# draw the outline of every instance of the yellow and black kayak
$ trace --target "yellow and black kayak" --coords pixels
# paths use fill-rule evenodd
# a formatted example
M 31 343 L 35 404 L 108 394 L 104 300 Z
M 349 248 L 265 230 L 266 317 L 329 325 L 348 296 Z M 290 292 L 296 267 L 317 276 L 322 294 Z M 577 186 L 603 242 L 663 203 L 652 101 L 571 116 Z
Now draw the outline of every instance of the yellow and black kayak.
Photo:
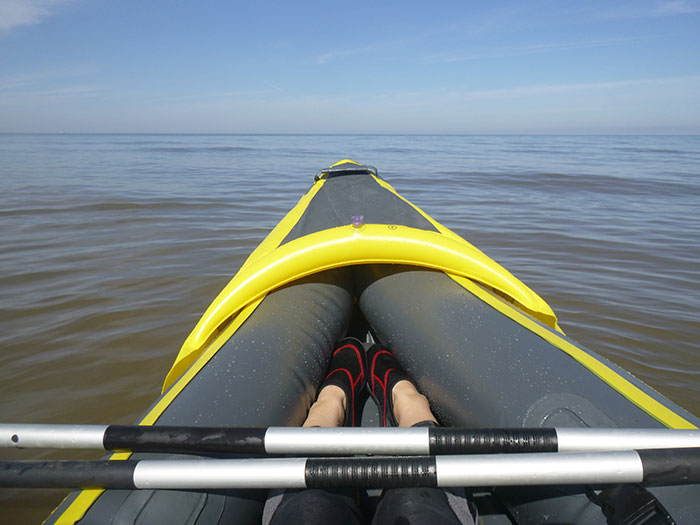
M 559 328 L 555 314 L 542 298 L 478 249 L 404 199 L 373 168 L 346 159 L 317 174 L 312 187 L 257 248 L 207 310 L 187 338 L 165 380 L 162 394 L 138 424 L 143 425 L 230 427 L 300 426 L 326 370 L 333 344 L 347 334 L 378 341 L 391 348 L 430 403 L 442 426 L 481 428 L 536 428 L 541 427 L 653 429 L 658 428 L 697 429 L 700 421 L 613 363 L 572 341 Z M 700 512 L 700 485 L 667 487 L 627 487 L 555 486 L 482 488 L 471 494 L 483 523 L 621 523 L 636 514 L 663 523 L 696 523 Z M 46 523 L 260 523 L 266 490 L 192 491 L 91 489 L 70 493 Z M 115 453 L 110 459 L 163 458 L 165 454 Z M 364 423 L 373 424 L 370 410 Z

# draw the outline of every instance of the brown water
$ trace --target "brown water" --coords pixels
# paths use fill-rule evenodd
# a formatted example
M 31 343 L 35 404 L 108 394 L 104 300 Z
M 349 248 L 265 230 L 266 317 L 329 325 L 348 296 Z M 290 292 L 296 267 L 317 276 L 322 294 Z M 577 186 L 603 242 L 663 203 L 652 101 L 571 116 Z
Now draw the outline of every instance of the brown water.
M 374 165 L 402 194 L 485 251 L 542 295 L 552 305 L 568 335 L 626 368 L 692 413 L 700 414 L 700 212 L 700 137 L 404 136 L 0 135 L 0 422 L 71 423 L 132 423 L 151 405 L 180 346 L 199 316 L 261 239 L 312 183 L 314 172 L 346 156 Z M 1 490 L 0 523 L 38 523 L 59 502 L 65 491 Z M 99 457 L 99 453 L 68 453 L 0 451 L 1 458 Z

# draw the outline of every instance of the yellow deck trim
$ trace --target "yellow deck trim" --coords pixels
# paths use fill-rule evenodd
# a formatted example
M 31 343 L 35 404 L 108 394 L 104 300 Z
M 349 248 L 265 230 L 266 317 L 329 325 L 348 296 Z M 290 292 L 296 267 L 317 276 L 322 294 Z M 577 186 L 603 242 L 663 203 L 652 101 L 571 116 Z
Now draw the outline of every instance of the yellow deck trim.
M 556 327 L 556 317 L 545 301 L 501 266 L 474 247 L 436 232 L 396 225 L 367 224 L 358 228 L 348 225 L 320 231 L 293 240 L 254 261 L 239 272 L 212 303 L 184 343 L 180 354 L 185 355 L 201 351 L 227 320 L 244 306 L 281 286 L 312 274 L 334 268 L 362 264 L 404 264 L 440 270 L 476 280 L 512 298 L 520 307 L 552 327 Z
M 97 499 L 104 491 L 103 489 L 86 489 L 81 491 L 68 508 L 56 519 L 55 524 L 58 525 L 72 525 L 83 518 L 88 509 L 92 506 Z
M 498 311 L 539 336 L 554 346 L 566 353 L 639 408 L 661 423 L 670 428 L 681 429 L 696 429 L 699 428 L 661 403 L 617 373 L 608 366 L 554 332 L 531 319 L 499 298 L 488 292 L 468 279 L 455 275 L 447 274 L 467 290 Z

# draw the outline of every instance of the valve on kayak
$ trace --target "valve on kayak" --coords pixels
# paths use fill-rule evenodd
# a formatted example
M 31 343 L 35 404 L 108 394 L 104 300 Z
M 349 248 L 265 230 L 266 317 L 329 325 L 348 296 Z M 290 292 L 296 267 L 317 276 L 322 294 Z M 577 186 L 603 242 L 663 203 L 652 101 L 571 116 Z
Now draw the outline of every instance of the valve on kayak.
M 348 159 L 346 159 L 332 165 L 330 167 L 320 171 L 314 176 L 314 181 L 325 179 L 332 176 L 364 174 L 370 174 L 378 177 L 378 173 L 376 168 L 372 166 L 364 165 Z

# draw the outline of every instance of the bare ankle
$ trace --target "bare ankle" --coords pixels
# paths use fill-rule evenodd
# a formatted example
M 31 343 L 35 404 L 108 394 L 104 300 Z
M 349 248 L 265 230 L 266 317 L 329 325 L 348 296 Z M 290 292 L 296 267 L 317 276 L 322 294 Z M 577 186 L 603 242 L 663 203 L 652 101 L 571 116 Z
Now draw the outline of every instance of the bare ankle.
M 316 401 L 309 410 L 308 416 L 303 424 L 304 427 L 318 426 L 325 427 L 334 427 L 341 426 L 344 422 L 347 400 L 344 392 L 340 387 L 333 385 L 326 385 L 319 393 Z
M 404 380 L 396 383 L 392 391 L 392 398 L 396 420 L 401 427 L 409 427 L 416 423 L 424 421 L 429 421 L 438 422 L 430 410 L 429 402 L 425 396 L 418 391 L 410 381 Z

